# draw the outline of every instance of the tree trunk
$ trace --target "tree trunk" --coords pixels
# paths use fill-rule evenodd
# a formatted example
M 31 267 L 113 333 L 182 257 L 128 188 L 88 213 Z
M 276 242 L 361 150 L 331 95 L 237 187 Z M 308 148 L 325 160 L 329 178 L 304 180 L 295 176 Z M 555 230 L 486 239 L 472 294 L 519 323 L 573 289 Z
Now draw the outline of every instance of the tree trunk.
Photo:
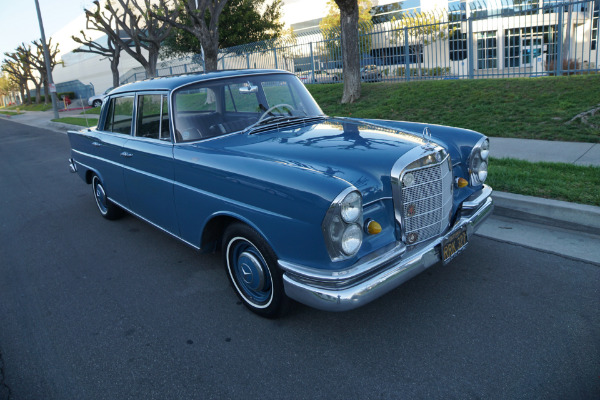
M 36 104 L 40 104 L 41 102 L 41 83 L 37 83 L 35 84 L 36 90 Z
M 21 98 L 21 104 L 23 104 L 24 103 L 26 98 L 25 95 L 25 85 L 19 85 L 19 90 Z
M 342 53 L 344 88 L 341 103 L 352 103 L 360 97 L 361 88 L 360 73 L 360 59 L 358 37 L 358 29 L 359 13 L 357 0 L 335 0 L 340 10 Z
M 120 55 L 117 51 L 114 56 L 110 59 L 111 64 L 111 68 L 113 79 L 113 87 L 118 87 L 120 83 L 120 79 L 118 67 L 120 59 Z
M 216 71 L 218 70 L 218 46 L 204 47 L 205 66 L 206 70 L 205 72 Z
M 29 88 L 27 84 L 27 83 L 23 86 L 25 86 L 25 88 L 27 103 L 29 105 L 31 105 L 31 93 Z
M 145 69 L 147 78 L 153 78 L 157 76 L 157 65 L 159 53 L 158 50 L 150 49 L 149 53 L 148 54 L 147 64 L 145 65 Z

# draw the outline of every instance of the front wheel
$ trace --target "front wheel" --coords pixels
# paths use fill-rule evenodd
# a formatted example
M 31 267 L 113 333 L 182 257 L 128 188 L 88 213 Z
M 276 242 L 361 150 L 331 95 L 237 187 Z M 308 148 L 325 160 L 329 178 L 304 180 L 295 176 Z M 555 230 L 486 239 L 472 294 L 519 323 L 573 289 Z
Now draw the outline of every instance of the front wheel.
M 102 101 L 97 99 L 93 101 L 92 105 L 94 108 L 99 107 L 102 105 Z
M 240 299 L 253 312 L 264 317 L 275 318 L 284 314 L 289 304 L 289 298 L 284 293 L 282 273 L 277 264 L 276 256 L 266 241 L 255 230 L 248 226 L 240 223 L 235 223 L 228 227 L 223 238 L 223 249 L 224 262 L 228 277 Z

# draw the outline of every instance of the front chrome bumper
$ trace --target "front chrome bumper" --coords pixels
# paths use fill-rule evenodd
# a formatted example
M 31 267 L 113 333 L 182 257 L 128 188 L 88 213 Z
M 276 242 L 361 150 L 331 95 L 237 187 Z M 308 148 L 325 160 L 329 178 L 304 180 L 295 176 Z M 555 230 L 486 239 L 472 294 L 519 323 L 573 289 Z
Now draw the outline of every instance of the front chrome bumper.
M 360 260 L 348 270 L 334 272 L 320 271 L 281 261 L 278 263 L 284 271 L 283 277 L 285 292 L 289 297 L 312 307 L 328 311 L 346 311 L 362 306 L 380 297 L 438 262 L 442 260 L 440 249 L 442 241 L 466 225 L 468 239 L 493 211 L 492 189 L 485 184 L 483 189 L 463 203 L 461 217 L 445 236 L 433 239 L 417 250 L 407 251 L 404 243 L 396 243 L 365 259 Z

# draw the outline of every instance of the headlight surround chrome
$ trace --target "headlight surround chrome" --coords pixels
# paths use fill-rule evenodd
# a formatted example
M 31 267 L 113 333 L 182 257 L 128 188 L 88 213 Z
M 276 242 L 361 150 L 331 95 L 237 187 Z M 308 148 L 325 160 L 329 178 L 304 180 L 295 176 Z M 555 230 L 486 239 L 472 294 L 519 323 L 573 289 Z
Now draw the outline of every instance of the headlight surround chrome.
M 329 208 L 322 224 L 322 230 L 329 255 L 333 262 L 346 259 L 356 254 L 362 245 L 363 233 L 363 218 L 362 197 L 359 191 L 352 187 L 348 188 L 338 195 Z
M 487 178 L 488 172 L 489 144 L 489 138 L 484 137 L 473 147 L 469 159 L 469 168 L 470 182 L 472 186 L 478 186 L 483 184 Z

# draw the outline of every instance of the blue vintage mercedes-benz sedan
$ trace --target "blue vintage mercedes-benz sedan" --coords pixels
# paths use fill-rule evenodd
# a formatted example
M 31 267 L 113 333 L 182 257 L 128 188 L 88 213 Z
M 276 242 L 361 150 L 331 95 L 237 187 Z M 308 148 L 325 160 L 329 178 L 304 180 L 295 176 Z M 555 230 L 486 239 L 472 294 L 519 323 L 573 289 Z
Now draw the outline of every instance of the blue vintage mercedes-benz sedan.
M 469 130 L 407 122 L 327 117 L 295 75 L 281 70 L 239 70 L 147 80 L 118 87 L 103 100 L 98 128 L 69 133 L 71 148 L 70 168 L 92 187 L 99 213 L 108 220 L 117 218 L 127 211 L 201 251 L 222 251 L 226 273 L 242 302 L 255 313 L 269 317 L 282 315 L 290 299 L 324 310 L 339 311 L 356 308 L 376 299 L 432 265 L 449 262 L 466 247 L 472 234 L 492 211 L 491 188 L 485 184 L 490 143 L 485 136 Z

